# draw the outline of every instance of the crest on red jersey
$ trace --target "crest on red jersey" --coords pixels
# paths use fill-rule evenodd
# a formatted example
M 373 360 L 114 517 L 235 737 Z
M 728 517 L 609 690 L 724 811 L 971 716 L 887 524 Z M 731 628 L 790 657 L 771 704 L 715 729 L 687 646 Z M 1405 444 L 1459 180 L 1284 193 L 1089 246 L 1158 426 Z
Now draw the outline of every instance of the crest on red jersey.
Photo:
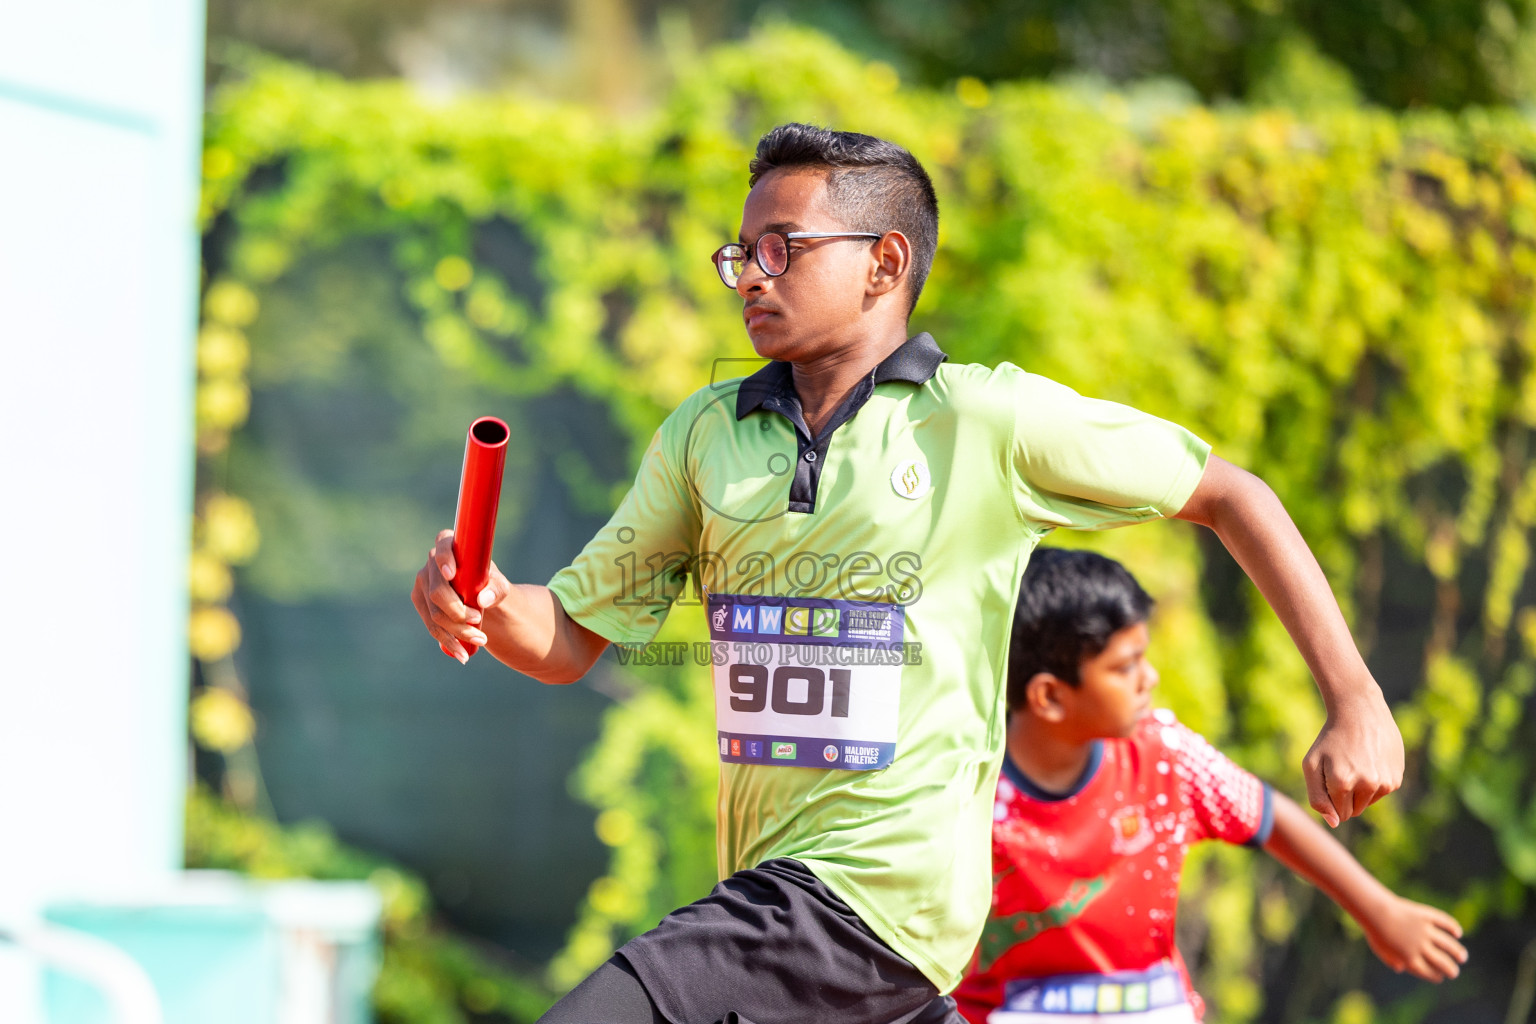
M 1124 856 L 1132 855 L 1146 848 L 1153 841 L 1153 831 L 1140 807 L 1125 807 L 1111 814 L 1108 819 L 1113 832 L 1111 847 L 1113 853 Z

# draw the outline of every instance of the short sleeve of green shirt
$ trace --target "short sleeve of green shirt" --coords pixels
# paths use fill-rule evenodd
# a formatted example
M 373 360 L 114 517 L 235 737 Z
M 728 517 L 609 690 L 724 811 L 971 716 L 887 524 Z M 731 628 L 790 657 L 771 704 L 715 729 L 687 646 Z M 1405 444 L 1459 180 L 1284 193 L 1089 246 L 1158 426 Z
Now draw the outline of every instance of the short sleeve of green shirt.
M 571 618 L 614 643 L 635 644 L 652 641 L 663 624 L 672 605 L 687 583 L 687 566 L 697 547 L 700 520 L 694 497 L 680 469 L 681 453 L 675 450 L 676 423 L 681 409 L 657 430 L 640 464 L 634 484 L 610 520 L 583 549 L 571 565 L 557 573 L 548 585 Z
M 1005 364 L 998 369 L 1012 384 L 1013 432 L 1011 451 L 1015 473 L 1015 492 L 1020 514 L 1028 523 L 1046 528 L 1103 529 L 1175 514 L 1185 505 L 1201 478 L 1211 446 L 1181 426 L 1118 403 L 1084 397 L 1064 385 Z

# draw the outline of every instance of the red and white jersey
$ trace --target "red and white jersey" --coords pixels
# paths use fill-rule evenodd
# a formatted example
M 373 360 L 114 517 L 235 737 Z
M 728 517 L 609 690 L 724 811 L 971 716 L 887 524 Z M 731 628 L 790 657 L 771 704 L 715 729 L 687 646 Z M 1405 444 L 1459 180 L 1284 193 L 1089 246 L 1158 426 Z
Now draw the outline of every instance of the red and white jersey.
M 1262 847 L 1272 828 L 1271 790 L 1163 709 L 1143 720 L 1129 738 L 1096 741 L 1088 768 L 1072 793 L 1050 794 L 1033 785 L 1008 758 L 997 786 L 993 832 L 993 905 L 970 971 L 954 994 L 963 1015 L 975 1024 L 1006 1003 L 1008 992 L 1045 991 L 1037 982 L 1057 977 L 1144 972 L 1166 962 L 1176 969 L 1196 1020 L 1203 1015 L 1203 1004 L 1190 986 L 1174 937 L 1180 875 L 1189 845 L 1207 838 Z M 999 1020 L 1025 1018 L 999 1013 Z

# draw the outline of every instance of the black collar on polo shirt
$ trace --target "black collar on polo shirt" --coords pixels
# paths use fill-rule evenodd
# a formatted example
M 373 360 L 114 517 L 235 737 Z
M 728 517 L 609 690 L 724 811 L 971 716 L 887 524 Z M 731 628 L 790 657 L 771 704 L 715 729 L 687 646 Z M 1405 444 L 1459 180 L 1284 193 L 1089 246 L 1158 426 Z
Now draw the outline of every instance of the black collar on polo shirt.
M 902 380 L 921 385 L 930 379 L 947 356 L 928 332 L 921 332 L 907 340 L 875 367 L 870 381 L 872 385 L 892 380 Z M 798 406 L 798 398 L 793 389 L 792 365 L 788 362 L 773 361 L 747 377 L 740 385 L 736 407 L 736 417 L 740 420 L 763 405 L 766 398 L 788 394 L 794 395 Z
M 808 514 L 814 512 L 822 468 L 835 430 L 853 417 L 872 395 L 876 384 L 900 379 L 920 386 L 928 381 L 947 357 L 929 333 L 923 332 L 910 338 L 888 356 L 854 387 L 818 434 L 813 439 L 804 420 L 801 402 L 793 383 L 792 366 L 789 362 L 771 362 L 742 381 L 738 391 L 736 413 L 738 421 L 759 409 L 784 416 L 796 428 L 797 452 L 787 511 Z

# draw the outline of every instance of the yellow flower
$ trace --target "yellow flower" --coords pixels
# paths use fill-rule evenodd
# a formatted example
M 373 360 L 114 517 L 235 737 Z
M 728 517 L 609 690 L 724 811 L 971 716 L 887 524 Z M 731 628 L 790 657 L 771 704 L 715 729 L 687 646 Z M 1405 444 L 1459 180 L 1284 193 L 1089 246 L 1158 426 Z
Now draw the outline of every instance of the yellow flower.
M 226 657 L 238 647 L 241 639 L 241 631 L 238 621 L 228 609 L 220 606 L 203 606 L 194 609 L 190 616 L 188 636 L 191 653 L 201 661 L 212 662 Z
M 446 256 L 439 261 L 434 271 L 434 277 L 438 285 L 447 291 L 459 291 L 468 286 L 473 278 L 473 269 L 469 262 L 460 256 Z
M 239 750 L 253 740 L 255 732 L 254 716 L 246 703 L 231 691 L 219 688 L 209 688 L 200 693 L 192 702 L 190 710 L 191 731 L 198 745 L 206 749 L 226 754 Z
M 232 576 L 226 564 L 204 551 L 193 551 L 189 567 L 189 591 L 194 602 L 214 604 L 226 601 L 234 586 Z
M 630 889 L 620 880 L 611 876 L 604 876 L 594 882 L 589 891 L 589 903 L 596 912 L 612 919 L 626 919 L 638 910 L 637 903 Z
M 204 546 L 210 554 L 230 564 L 243 564 L 252 558 L 260 544 L 260 536 L 253 511 L 248 503 L 241 499 L 227 494 L 216 494 L 207 499 L 204 505 L 202 521 Z
M 197 388 L 196 403 L 196 415 L 198 426 L 204 429 L 232 429 L 242 424 L 248 415 L 250 399 L 249 390 L 242 381 L 225 378 L 217 378 L 205 381 Z
M 1356 990 L 1345 993 L 1337 1003 L 1334 1014 L 1334 1024 L 1371 1024 L 1375 1019 L 1375 1008 L 1371 999 L 1366 993 Z
M 621 846 L 634 836 L 636 828 L 636 822 L 633 814 L 624 808 L 611 808 L 602 812 L 596 820 L 594 828 L 599 839 L 606 845 L 613 847 Z
M 205 308 L 210 318 L 233 327 L 243 327 L 254 321 L 259 310 L 259 301 L 253 292 L 243 284 L 232 281 L 221 281 L 210 288 L 205 300 Z
M 499 327 L 502 323 L 506 310 L 506 305 L 493 289 L 478 287 L 470 295 L 466 307 L 466 315 L 478 327 L 489 330 Z
M 959 79 L 956 83 L 956 94 L 961 103 L 967 107 L 974 109 L 980 109 L 986 107 L 990 101 L 990 91 L 987 85 L 979 79 L 967 76 Z
M 197 365 L 202 374 L 207 377 L 234 376 L 244 372 L 249 361 L 249 343 L 241 332 L 233 328 L 216 323 L 208 323 L 199 332 L 197 348 Z
M 203 169 L 204 177 L 209 180 L 214 180 L 225 177 L 234 172 L 237 165 L 234 155 L 228 150 L 219 146 L 209 146 L 203 154 Z

